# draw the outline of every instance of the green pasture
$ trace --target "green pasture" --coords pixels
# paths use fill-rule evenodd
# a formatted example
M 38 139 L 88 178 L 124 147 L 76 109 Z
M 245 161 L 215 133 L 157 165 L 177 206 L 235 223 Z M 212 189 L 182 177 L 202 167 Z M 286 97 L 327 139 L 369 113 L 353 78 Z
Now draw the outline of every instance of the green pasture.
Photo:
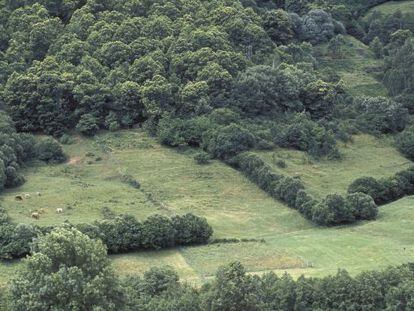
M 353 274 L 362 271 L 410 261 L 414 259 L 414 198 L 409 197 L 380 208 L 379 220 L 371 222 L 364 222 L 349 226 L 333 228 L 316 228 L 295 211 L 274 200 L 238 172 L 217 160 L 206 166 L 197 165 L 193 160 L 194 150 L 188 148 L 172 149 L 160 146 L 155 140 L 138 130 L 114 133 L 104 133 L 93 139 L 76 138 L 76 143 L 64 147 L 69 159 L 67 163 L 51 166 L 37 164 L 24 170 L 27 181 L 22 187 L 2 193 L 1 202 L 14 221 L 44 225 L 58 224 L 66 221 L 75 222 L 90 222 L 103 217 L 102 208 L 107 206 L 114 214 L 131 213 L 142 219 L 153 213 L 168 215 L 190 212 L 206 217 L 215 230 L 214 238 L 264 239 L 264 242 L 217 244 L 111 256 L 116 272 L 123 276 L 142 272 L 153 266 L 169 265 L 175 268 L 185 280 L 197 284 L 211 277 L 219 266 L 234 260 L 240 260 L 251 273 L 262 273 L 266 271 L 287 272 L 295 276 L 302 274 L 317 276 L 335 273 L 338 268 L 346 268 Z M 340 148 L 345 157 L 342 162 L 323 161 L 311 164 L 302 153 L 282 150 L 260 154 L 272 164 L 274 153 L 287 161 L 286 174 L 298 172 L 307 184 L 315 184 L 311 191 L 322 193 L 334 188 L 342 192 L 349 181 L 360 175 L 388 176 L 410 164 L 392 148 L 387 139 L 378 140 L 369 136 L 356 136 L 354 142 Z M 17 262 L 0 264 L 0 282 L 6 282 L 21 264 Z M 136 189 L 122 182 L 120 176 L 129 174 L 141 183 L 141 189 Z M 30 218 L 30 211 L 45 210 L 38 221 Z M 15 195 L 31 194 L 21 202 L 15 200 Z M 64 208 L 63 214 L 56 214 L 56 208 Z M 320 173 L 312 176 L 313 170 Z

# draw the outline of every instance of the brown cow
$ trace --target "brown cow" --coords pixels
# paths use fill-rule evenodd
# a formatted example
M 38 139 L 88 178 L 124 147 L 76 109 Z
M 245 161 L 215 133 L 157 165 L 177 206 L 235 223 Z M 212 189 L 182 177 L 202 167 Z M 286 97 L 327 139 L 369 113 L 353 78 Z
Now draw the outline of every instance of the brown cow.
M 31 214 L 31 217 L 38 220 L 40 218 L 40 214 L 36 212 L 35 212 Z
M 15 200 L 18 201 L 23 201 L 23 197 L 21 195 L 17 195 L 16 197 L 15 195 Z

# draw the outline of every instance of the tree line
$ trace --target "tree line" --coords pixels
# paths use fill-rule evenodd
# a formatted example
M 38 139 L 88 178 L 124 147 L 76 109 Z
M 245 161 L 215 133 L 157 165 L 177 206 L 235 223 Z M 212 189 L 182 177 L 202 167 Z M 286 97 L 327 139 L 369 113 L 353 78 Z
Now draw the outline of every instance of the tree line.
M 201 287 L 195 287 L 180 280 L 178 274 L 169 267 L 152 268 L 141 275 L 133 275 L 120 279 L 114 272 L 106 255 L 106 248 L 100 240 L 92 240 L 88 236 L 73 228 L 58 228 L 36 240 L 33 246 L 31 256 L 26 259 L 23 268 L 12 280 L 9 288 L 0 288 L 0 307 L 10 310 L 40 311 L 49 309 L 74 311 L 89 310 L 119 310 L 168 311 L 172 310 L 213 311 L 321 310 L 411 310 L 414 306 L 414 268 L 411 263 L 378 271 L 367 271 L 353 277 L 344 270 L 339 270 L 337 274 L 321 278 L 310 278 L 302 276 L 295 280 L 288 274 L 279 276 L 272 272 L 256 275 L 249 275 L 241 263 L 234 262 L 219 268 L 214 278 L 205 282 Z
M 112 219 L 97 220 L 91 224 L 86 224 L 66 225 L 77 229 L 91 238 L 101 240 L 107 249 L 109 253 L 114 254 L 153 249 L 159 249 L 177 246 L 207 244 L 214 231 L 205 219 L 191 214 L 177 215 L 170 218 L 157 214 L 149 217 L 141 222 L 131 215 L 123 215 L 117 216 Z M 60 226 L 50 227 L 41 227 L 36 225 L 26 224 L 16 224 L 11 221 L 4 209 L 0 209 L 0 231 L 1 235 L 0 244 L 0 259 L 5 260 L 24 257 L 30 253 L 32 242 L 42 235 L 50 232 Z
M 378 213 L 377 207 L 370 193 L 365 192 L 358 188 L 348 194 L 344 197 L 338 194 L 330 194 L 320 201 L 307 192 L 303 183 L 300 179 L 275 173 L 269 165 L 257 155 L 253 153 L 243 153 L 232 159 L 230 163 L 242 172 L 261 188 L 275 198 L 285 203 L 290 207 L 297 210 L 306 218 L 319 225 L 329 226 L 350 223 L 360 220 L 370 220 L 375 219 Z

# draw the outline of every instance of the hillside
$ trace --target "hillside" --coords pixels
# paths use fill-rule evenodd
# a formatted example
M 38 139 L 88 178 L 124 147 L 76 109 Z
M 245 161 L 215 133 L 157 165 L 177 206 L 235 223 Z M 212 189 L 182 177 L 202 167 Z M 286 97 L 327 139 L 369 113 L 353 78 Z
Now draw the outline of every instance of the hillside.
M 346 36 L 339 55 L 333 57 L 327 48 L 327 44 L 321 45 L 316 48 L 316 56 L 320 63 L 322 72 L 333 72 L 338 75 L 343 81 L 350 93 L 356 96 L 387 96 L 388 91 L 379 79 L 378 74 L 381 69 L 382 61 L 375 58 L 373 52 L 365 44 L 351 36 Z
M 367 15 L 369 14 L 380 13 L 386 15 L 391 15 L 397 12 L 397 11 L 401 11 L 404 14 L 413 14 L 414 12 L 414 1 L 410 0 L 406 1 L 389 1 L 380 5 L 377 6 L 368 11 Z
M 30 311 L 57 310 L 153 311 L 384 310 L 414 310 L 414 305 L 414 193 L 414 1 L 358 0 L 210 0 L 0 0 L 0 311 Z
M 264 243 L 260 242 L 235 243 L 193 247 L 111 256 L 117 271 L 122 275 L 142 272 L 153 266 L 172 265 L 184 279 L 197 283 L 213 274 L 220 265 L 236 260 L 242 262 L 250 272 L 287 271 L 293 275 L 323 276 L 333 273 L 339 268 L 344 267 L 353 274 L 369 269 L 375 269 L 404 262 L 414 255 L 414 250 L 410 246 L 412 242 L 405 233 L 412 225 L 414 211 L 410 207 L 411 197 L 380 208 L 380 213 L 377 221 L 330 229 L 316 228 L 296 212 L 271 198 L 235 170 L 217 161 L 207 165 L 197 165 L 193 159 L 195 150 L 188 148 L 175 150 L 161 146 L 141 131 L 124 131 L 116 133 L 105 133 L 92 139 L 76 138 L 74 143 L 63 148 L 70 158 L 66 164 L 50 166 L 38 164 L 24 171 L 27 181 L 22 187 L 5 192 L 2 196 L 2 204 L 14 221 L 50 225 L 60 224 L 67 220 L 71 222 L 91 222 L 104 217 L 102 208 L 107 206 L 114 214 L 128 213 L 143 219 L 154 213 L 171 215 L 190 211 L 206 217 L 215 230 L 214 238 L 264 239 Z M 385 139 L 380 140 L 364 135 L 355 137 L 354 142 L 340 147 L 345 156 L 342 161 L 310 162 L 304 153 L 294 151 L 282 150 L 260 154 L 272 165 L 276 159 L 284 159 L 288 165 L 282 172 L 294 175 L 299 172 L 300 176 L 313 193 L 323 195 L 334 192 L 343 192 L 352 180 L 363 175 L 378 177 L 387 176 L 408 166 L 409 162 L 398 154 Z M 129 174 L 141 183 L 141 189 L 136 189 L 121 181 L 121 174 Z M 16 266 L 2 266 L 3 283 Z M 42 208 L 46 211 L 38 221 L 30 217 L 31 211 L 37 211 Z M 28 193 L 32 197 L 16 203 L 15 196 Z M 56 208 L 64 208 L 64 214 L 56 214 Z M 367 257 L 376 259 L 366 261 Z

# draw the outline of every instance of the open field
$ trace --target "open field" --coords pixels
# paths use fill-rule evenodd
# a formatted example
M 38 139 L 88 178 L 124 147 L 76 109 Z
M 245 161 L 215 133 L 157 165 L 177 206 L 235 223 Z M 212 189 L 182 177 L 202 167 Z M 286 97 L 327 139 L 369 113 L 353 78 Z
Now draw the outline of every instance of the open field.
M 382 61 L 376 59 L 368 46 L 351 36 L 344 36 L 346 44 L 344 46 L 341 55 L 333 57 L 327 48 L 327 44 L 323 44 L 315 47 L 315 50 L 318 62 L 320 63 L 322 72 L 326 71 L 333 72 L 338 75 L 343 81 L 345 86 L 349 91 L 352 94 L 356 96 L 387 96 L 387 91 L 385 87 L 380 81 L 376 79 L 374 73 L 381 66 Z
M 268 163 L 273 167 L 276 172 L 286 175 L 300 177 L 303 181 L 306 187 L 314 195 L 320 198 L 332 193 L 345 193 L 350 183 L 359 177 L 368 176 L 379 178 L 385 176 L 391 176 L 397 172 L 409 167 L 412 163 L 401 155 L 390 144 L 384 143 L 384 139 L 380 140 L 368 135 L 359 135 L 353 137 L 353 143 L 344 144 L 340 143 L 340 151 L 343 157 L 340 161 L 316 161 L 311 159 L 305 152 L 295 150 L 279 149 L 274 151 L 257 153 Z M 280 168 L 275 164 L 279 160 L 283 160 L 287 164 L 287 168 Z
M 318 276 L 336 272 L 337 268 L 346 268 L 352 273 L 407 262 L 414 258 L 414 198 L 409 197 L 380 208 L 379 220 L 372 222 L 364 222 L 351 226 L 332 228 L 316 228 L 293 210 L 272 199 L 235 170 L 217 161 L 205 166 L 196 165 L 192 158 L 195 151 L 191 149 L 171 149 L 162 147 L 140 131 L 125 131 L 117 133 L 104 133 L 91 140 L 77 138 L 76 144 L 65 146 L 65 150 L 70 157 L 67 163 L 54 166 L 37 166 L 25 170 L 26 184 L 19 188 L 5 192 L 1 197 L 1 203 L 15 221 L 31 223 L 30 211 L 44 208 L 46 212 L 37 223 L 43 225 L 56 224 L 68 220 L 72 222 L 89 222 L 102 217 L 102 207 L 106 206 L 116 213 L 131 213 L 142 219 L 153 213 L 171 214 L 190 212 L 206 217 L 214 229 L 216 238 L 237 238 L 264 239 L 265 243 L 257 242 L 211 245 L 111 256 L 116 271 L 123 276 L 144 271 L 152 266 L 171 264 L 187 281 L 197 283 L 212 276 L 220 265 L 236 260 L 241 261 L 252 274 L 272 270 L 280 273 L 287 271 L 295 276 L 302 274 Z M 410 164 L 384 141 L 380 142 L 369 136 L 357 136 L 354 143 L 342 148 L 345 155 L 344 162 L 323 162 L 315 164 L 300 164 L 300 154 L 295 158 L 295 152 L 286 151 L 288 166 L 285 170 L 311 172 L 312 166 L 318 166 L 321 173 L 313 176 L 316 187 L 312 191 L 328 191 L 324 184 L 333 184 L 338 191 L 347 183 L 344 179 L 354 180 L 359 171 L 377 177 L 390 175 Z M 4 282 L 18 269 L 19 263 L 0 265 L 0 282 Z M 121 174 L 130 174 L 142 184 L 140 191 L 120 181 Z M 15 202 L 14 195 L 30 193 L 31 197 L 21 202 Z M 54 212 L 57 207 L 65 208 L 61 216 Z M 263 153 L 264 158 L 273 159 L 271 154 Z M 34 195 L 39 190 L 42 196 Z
M 390 15 L 395 13 L 400 10 L 403 14 L 406 13 L 414 13 L 414 1 L 410 0 L 408 1 L 389 1 L 383 4 L 377 6 L 373 8 L 368 12 L 366 16 L 375 12 L 377 12 L 381 13 L 385 15 Z

